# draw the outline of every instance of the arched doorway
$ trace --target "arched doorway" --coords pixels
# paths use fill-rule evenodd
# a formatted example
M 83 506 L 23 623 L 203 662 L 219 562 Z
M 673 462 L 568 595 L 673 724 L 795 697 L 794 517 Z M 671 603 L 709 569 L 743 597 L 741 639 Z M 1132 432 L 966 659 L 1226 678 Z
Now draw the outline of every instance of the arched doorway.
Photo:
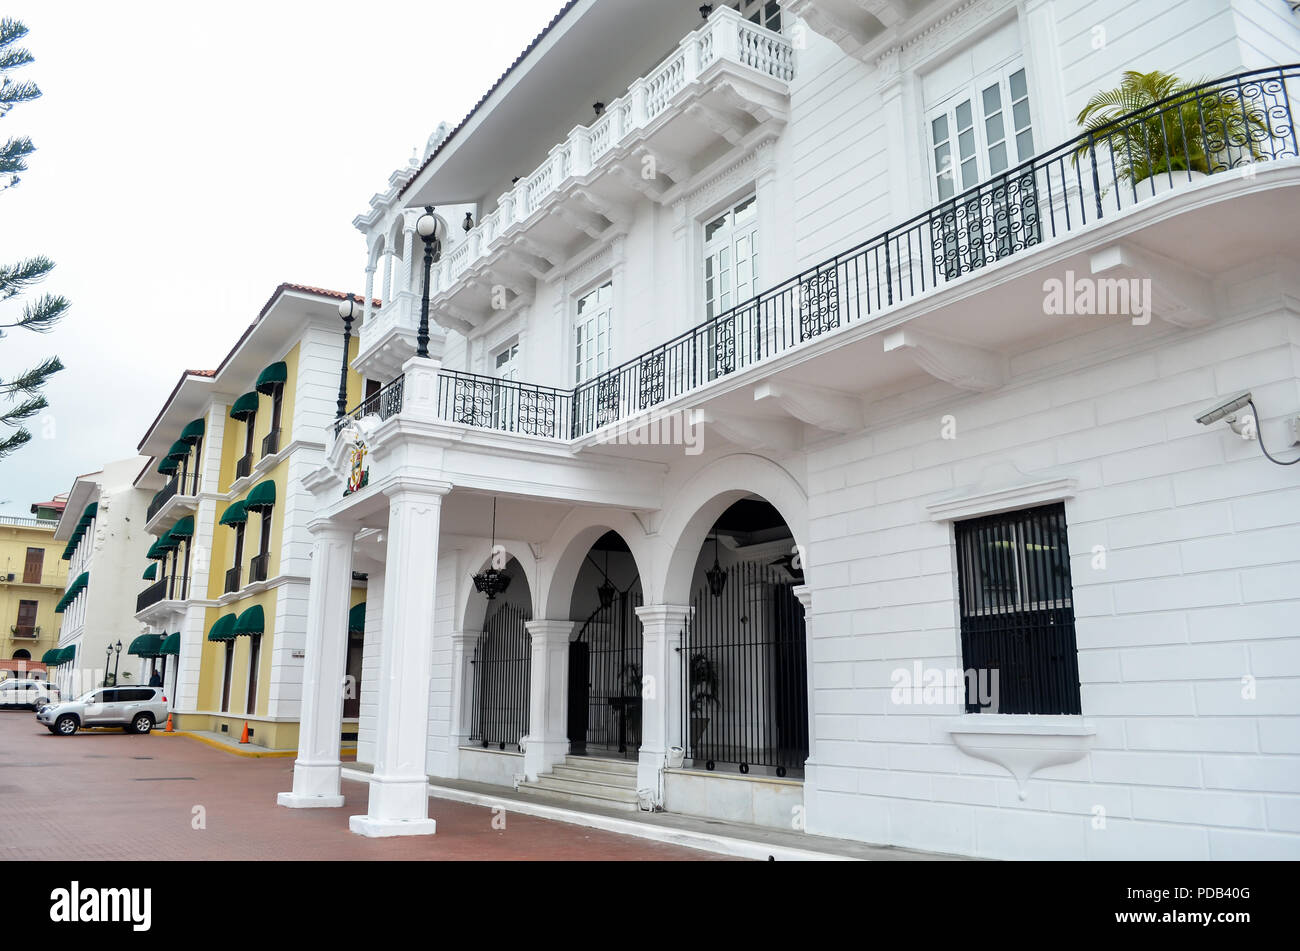
M 11 659 L 18 660 L 31 660 L 31 653 L 25 649 L 20 649 L 14 652 Z
M 802 560 L 788 524 L 770 503 L 754 495 L 733 502 L 715 521 L 702 546 L 693 577 L 692 612 L 683 632 L 680 657 L 682 692 L 682 745 L 687 761 L 706 769 L 770 772 L 780 777 L 801 770 L 809 754 L 806 631 L 803 608 L 793 589 L 803 582 Z
M 643 671 L 643 636 L 636 610 L 643 602 L 640 574 L 628 545 L 617 532 L 608 531 L 593 543 L 576 578 L 569 615 L 578 624 L 569 648 L 567 734 L 572 755 L 636 759 L 641 742 Z
M 487 602 L 482 633 L 476 644 L 470 663 L 470 720 L 469 743 L 474 746 L 516 752 L 523 750 L 521 740 L 529 734 L 530 716 L 531 645 L 526 625 L 531 618 L 531 593 L 526 575 L 518 561 L 511 556 L 502 570 L 510 580 L 506 590 Z

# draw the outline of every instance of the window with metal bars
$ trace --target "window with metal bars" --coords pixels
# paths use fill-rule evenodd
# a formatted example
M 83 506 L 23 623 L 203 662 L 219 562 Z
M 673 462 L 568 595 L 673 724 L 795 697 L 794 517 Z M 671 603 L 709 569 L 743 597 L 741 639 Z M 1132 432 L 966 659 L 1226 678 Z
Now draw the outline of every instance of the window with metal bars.
M 1029 714 L 1081 714 L 1081 705 L 1068 544 L 1064 503 L 1055 504 L 956 522 L 963 663 L 967 671 L 988 672 L 993 695 L 990 706 L 982 706 L 972 697 L 967 697 L 967 713 L 987 712 Z

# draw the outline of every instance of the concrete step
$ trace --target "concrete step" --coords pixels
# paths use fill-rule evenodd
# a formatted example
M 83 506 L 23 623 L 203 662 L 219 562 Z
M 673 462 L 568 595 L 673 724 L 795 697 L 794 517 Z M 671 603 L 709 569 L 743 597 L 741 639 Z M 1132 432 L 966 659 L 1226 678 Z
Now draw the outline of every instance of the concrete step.
M 535 782 L 521 782 L 518 787 L 519 791 L 541 800 L 556 803 L 599 805 L 608 808 L 636 811 L 638 807 L 636 793 L 606 786 L 554 780 L 544 775 Z
M 569 779 L 586 782 L 606 784 L 635 791 L 636 787 L 636 772 L 625 773 L 596 769 L 592 769 L 582 765 L 570 765 L 566 763 L 554 765 L 551 775 L 558 779 Z
M 565 766 L 588 771 L 636 777 L 637 772 L 637 760 L 608 759 L 589 756 L 576 756 L 571 754 L 566 756 L 564 762 Z

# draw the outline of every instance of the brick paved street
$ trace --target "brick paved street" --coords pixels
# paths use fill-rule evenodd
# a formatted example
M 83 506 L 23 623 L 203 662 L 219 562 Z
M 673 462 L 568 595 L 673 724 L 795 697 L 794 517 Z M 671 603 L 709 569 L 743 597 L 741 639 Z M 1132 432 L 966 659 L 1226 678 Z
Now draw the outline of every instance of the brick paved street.
M 443 800 L 431 800 L 431 813 L 439 824 L 436 836 L 368 840 L 347 831 L 347 817 L 365 812 L 367 791 L 363 783 L 343 782 L 346 804 L 342 809 L 292 810 L 276 806 L 275 795 L 291 788 L 292 758 L 245 758 L 226 753 L 189 738 L 154 735 L 142 738 L 118 732 L 80 733 L 70 738 L 53 736 L 37 724 L 29 710 L 0 710 L 0 858 L 11 860 L 190 859 L 557 860 L 682 860 L 718 858 L 712 854 L 520 815 L 506 815 L 506 830 L 492 829 L 490 809 Z M 207 829 L 192 829 L 194 806 L 204 807 Z

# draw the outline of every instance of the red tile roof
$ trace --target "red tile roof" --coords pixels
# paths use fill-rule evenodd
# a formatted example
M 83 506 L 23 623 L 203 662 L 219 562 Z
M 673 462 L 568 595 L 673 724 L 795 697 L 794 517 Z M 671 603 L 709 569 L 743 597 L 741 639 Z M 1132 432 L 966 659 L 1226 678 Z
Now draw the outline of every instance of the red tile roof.
M 411 175 L 398 193 L 399 199 L 419 176 L 441 153 L 510 75 L 577 4 L 580 0 L 568 0 L 562 8 L 483 95 L 456 127 L 452 129 L 440 144 Z

